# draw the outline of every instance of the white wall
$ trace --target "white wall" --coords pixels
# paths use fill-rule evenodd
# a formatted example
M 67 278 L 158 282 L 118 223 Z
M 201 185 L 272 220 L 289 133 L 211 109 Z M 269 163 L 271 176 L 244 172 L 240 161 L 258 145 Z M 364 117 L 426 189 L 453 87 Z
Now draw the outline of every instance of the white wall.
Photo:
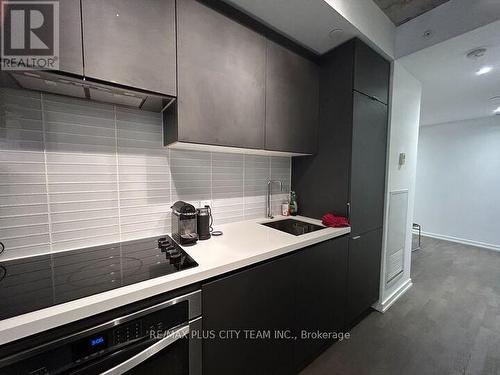
M 421 96 L 422 92 L 420 82 L 406 70 L 397 60 L 393 65 L 392 88 L 390 110 L 390 127 L 387 178 L 384 242 L 382 261 L 381 290 L 381 297 L 376 308 L 381 311 L 385 311 L 411 284 L 410 272 L 411 260 L 411 230 L 414 202 L 416 168 Z M 385 278 L 385 265 L 388 225 L 389 196 L 392 191 L 408 190 L 408 199 L 406 233 L 404 252 L 404 273 L 392 283 L 387 286 Z M 399 153 L 406 153 L 406 165 L 399 166 Z
M 415 221 L 421 224 L 424 232 L 439 237 L 492 248 L 500 250 L 500 116 L 491 116 L 486 118 L 421 127 L 419 142 Z

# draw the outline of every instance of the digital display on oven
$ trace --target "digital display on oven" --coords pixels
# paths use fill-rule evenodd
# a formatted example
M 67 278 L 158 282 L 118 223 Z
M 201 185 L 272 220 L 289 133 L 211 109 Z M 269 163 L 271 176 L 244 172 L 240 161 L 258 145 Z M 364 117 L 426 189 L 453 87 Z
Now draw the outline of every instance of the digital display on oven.
M 104 346 L 105 344 L 105 340 L 104 336 L 97 336 L 99 337 L 92 338 L 88 341 L 90 341 L 90 346 L 93 347 Z
M 93 336 L 89 336 L 78 341 L 72 344 L 72 351 L 74 360 L 88 359 L 88 357 L 98 354 L 100 351 L 108 348 L 109 336 L 108 332 L 105 331 L 100 333 Z

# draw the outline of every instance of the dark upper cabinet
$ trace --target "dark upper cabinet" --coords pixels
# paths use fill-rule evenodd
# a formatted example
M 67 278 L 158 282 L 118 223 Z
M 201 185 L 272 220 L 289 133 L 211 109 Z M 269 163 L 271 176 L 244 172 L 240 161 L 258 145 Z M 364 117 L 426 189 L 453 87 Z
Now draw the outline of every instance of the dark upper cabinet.
M 361 41 L 357 40 L 355 43 L 354 89 L 366 95 L 371 96 L 388 105 L 389 95 L 390 65 L 384 58 Z
M 382 245 L 382 229 L 378 229 L 349 239 L 349 249 L 348 284 L 347 297 L 348 295 L 347 312 L 347 319 L 346 324 L 350 324 L 356 321 L 371 305 L 377 301 L 379 296 L 380 280 L 381 249 Z
M 293 343 L 289 340 L 274 339 L 275 330 L 293 330 L 295 301 L 294 279 L 295 257 L 292 255 L 272 261 L 263 264 L 208 283 L 202 286 L 203 299 L 202 304 L 204 332 L 215 332 L 215 337 L 203 340 L 203 375 L 261 374 L 293 374 Z M 272 337 L 245 337 L 245 330 L 259 330 L 259 332 L 270 330 Z M 221 337 L 227 332 L 239 332 L 239 336 Z
M 187 142 L 260 149 L 264 148 L 265 104 L 265 80 L 266 42 L 264 37 L 220 13 L 194 0 L 183 0 L 177 2 L 178 62 L 178 81 L 177 124 L 171 124 L 176 130 L 167 133 L 166 142 L 180 141 Z
M 175 0 L 148 0 L 147 4 L 141 1 L 133 0 L 82 0 L 83 40 L 85 63 L 85 76 L 153 92 L 176 96 Z
M 314 62 L 268 39 L 270 31 L 255 21 L 243 20 L 237 11 L 229 12 L 211 2 L 191 0 L 177 1 L 178 100 L 175 107 L 165 114 L 164 129 L 164 144 L 168 145 L 178 142 L 257 149 L 305 154 L 311 154 L 316 151 L 317 135 L 319 84 L 318 67 Z
M 83 76 L 82 36 L 81 33 L 81 15 L 80 0 L 66 0 L 59 2 L 60 23 L 59 44 L 59 52 L 60 56 L 59 65 L 59 70 L 63 72 Z
M 345 324 L 345 306 L 347 286 L 348 238 L 344 237 L 317 244 L 297 253 L 296 290 L 296 326 L 298 339 L 294 343 L 294 361 L 298 372 L 303 368 L 333 342 L 327 339 L 303 339 L 300 331 L 317 332 L 341 332 Z
M 352 142 L 352 150 L 350 175 L 350 219 L 352 223 L 352 235 L 363 233 L 383 226 L 384 200 L 385 188 L 388 110 L 387 106 L 378 101 L 354 91 Z
M 297 193 L 303 215 L 319 218 L 327 212 L 349 216 L 351 227 L 351 234 L 355 235 L 382 227 L 385 195 L 385 182 L 388 116 L 388 106 L 374 98 L 356 90 L 353 84 L 358 73 L 360 54 L 356 52 L 363 43 L 358 40 L 352 40 L 326 54 L 320 62 L 320 113 L 318 147 L 318 153 L 312 157 L 302 158 L 294 158 L 292 166 L 292 187 Z M 385 75 L 381 80 L 389 84 L 389 62 L 384 60 L 386 69 L 376 74 Z
M 353 97 L 352 93 L 353 69 L 353 43 L 347 43 L 326 55 L 320 63 L 320 82 L 318 148 L 317 153 L 313 156 L 292 158 L 292 189 L 298 193 L 299 207 L 300 211 L 303 215 L 319 219 L 327 212 L 333 212 L 339 215 L 348 216 L 348 205 L 350 194 L 349 188 L 351 151 Z
M 265 149 L 270 150 L 315 154 L 317 146 L 317 138 L 319 83 L 318 66 L 309 60 L 271 41 L 267 41 L 266 89 L 266 126 Z

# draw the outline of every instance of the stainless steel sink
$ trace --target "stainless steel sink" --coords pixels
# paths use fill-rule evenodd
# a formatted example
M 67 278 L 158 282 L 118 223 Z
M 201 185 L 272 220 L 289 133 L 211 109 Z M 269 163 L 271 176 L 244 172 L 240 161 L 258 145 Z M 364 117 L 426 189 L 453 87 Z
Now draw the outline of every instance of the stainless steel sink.
M 285 219 L 281 220 L 275 221 L 270 222 L 262 223 L 261 224 L 268 227 L 284 232 L 297 236 L 323 229 L 327 228 L 326 227 L 309 223 L 302 221 L 294 219 Z

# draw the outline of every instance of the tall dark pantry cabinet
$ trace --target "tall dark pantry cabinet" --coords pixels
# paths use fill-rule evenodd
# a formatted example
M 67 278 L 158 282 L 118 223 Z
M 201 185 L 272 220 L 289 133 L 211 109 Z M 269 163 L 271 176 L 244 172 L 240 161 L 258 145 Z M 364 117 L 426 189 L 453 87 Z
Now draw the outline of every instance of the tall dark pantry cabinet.
M 378 299 L 379 290 L 385 186 L 390 63 L 358 39 L 354 39 L 333 50 L 320 59 L 320 99 L 318 139 L 318 153 L 311 157 L 293 158 L 292 187 L 298 194 L 301 214 L 317 218 L 328 212 L 348 216 L 352 226 L 349 242 L 347 306 L 345 320 L 345 326 L 352 325 Z

